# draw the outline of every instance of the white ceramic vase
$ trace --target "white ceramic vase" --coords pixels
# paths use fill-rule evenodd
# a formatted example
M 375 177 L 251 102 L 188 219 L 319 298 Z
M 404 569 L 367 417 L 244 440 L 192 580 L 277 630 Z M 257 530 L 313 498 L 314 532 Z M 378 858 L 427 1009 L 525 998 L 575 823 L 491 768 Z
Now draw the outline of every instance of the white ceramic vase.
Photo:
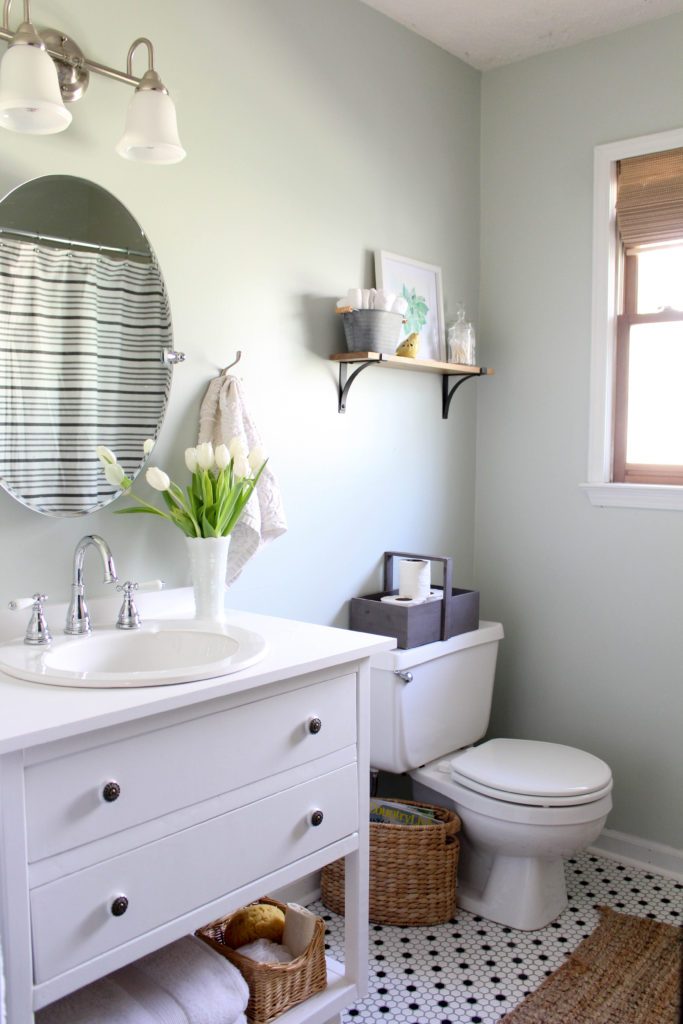
M 195 604 L 195 618 L 217 622 L 223 622 L 225 614 L 224 602 L 226 587 L 226 577 L 228 553 L 231 539 L 229 535 L 224 537 L 214 538 L 186 538 Z

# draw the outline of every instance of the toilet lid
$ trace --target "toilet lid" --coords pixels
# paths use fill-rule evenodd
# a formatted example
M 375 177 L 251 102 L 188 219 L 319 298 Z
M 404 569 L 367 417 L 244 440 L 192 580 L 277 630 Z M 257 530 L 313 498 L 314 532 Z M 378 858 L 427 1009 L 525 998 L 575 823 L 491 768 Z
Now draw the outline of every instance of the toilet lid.
M 581 803 L 596 799 L 610 791 L 612 783 L 611 771 L 607 764 L 593 755 L 569 746 L 539 741 L 507 739 L 495 739 L 459 753 L 451 761 L 451 773 L 454 780 L 467 787 L 511 802 L 555 803 Z

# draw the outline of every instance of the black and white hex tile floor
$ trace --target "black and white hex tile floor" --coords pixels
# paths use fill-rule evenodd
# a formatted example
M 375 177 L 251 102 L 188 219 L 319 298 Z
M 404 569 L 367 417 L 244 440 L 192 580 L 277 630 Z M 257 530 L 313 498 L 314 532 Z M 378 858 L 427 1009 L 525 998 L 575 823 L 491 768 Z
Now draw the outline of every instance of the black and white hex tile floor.
M 438 926 L 404 928 L 370 925 L 369 997 L 343 1013 L 343 1024 L 365 1024 L 378 1021 L 387 1024 L 494 1024 L 563 963 L 569 954 L 598 922 L 597 905 L 608 905 L 619 911 L 681 925 L 683 921 L 683 883 L 584 852 L 566 864 L 569 905 L 561 917 L 544 929 L 525 933 L 492 923 L 458 909 L 452 922 Z M 327 929 L 326 942 L 330 955 L 343 960 L 343 919 L 331 914 L 320 902 L 311 907 L 324 917 Z

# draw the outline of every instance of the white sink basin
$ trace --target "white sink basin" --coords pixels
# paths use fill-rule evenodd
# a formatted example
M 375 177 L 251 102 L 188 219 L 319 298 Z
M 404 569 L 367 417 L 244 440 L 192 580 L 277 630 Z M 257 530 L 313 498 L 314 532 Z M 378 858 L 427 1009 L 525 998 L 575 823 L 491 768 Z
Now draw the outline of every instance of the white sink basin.
M 49 645 L 37 647 L 24 644 L 22 638 L 0 645 L 0 671 L 21 679 L 54 685 L 96 688 L 140 687 L 184 683 L 227 675 L 251 666 L 265 657 L 267 646 L 265 639 L 257 633 L 228 624 L 222 625 L 192 620 L 170 621 L 145 621 L 139 630 L 126 631 L 113 628 L 96 628 L 88 637 L 56 636 Z

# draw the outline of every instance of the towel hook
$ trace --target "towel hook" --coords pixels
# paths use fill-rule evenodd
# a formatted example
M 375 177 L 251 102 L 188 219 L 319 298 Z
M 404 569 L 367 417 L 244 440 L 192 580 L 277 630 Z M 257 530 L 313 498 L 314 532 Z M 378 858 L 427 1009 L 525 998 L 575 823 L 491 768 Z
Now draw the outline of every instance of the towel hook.
M 236 357 L 232 363 L 231 363 L 221 371 L 221 375 L 226 375 L 230 369 L 239 363 L 242 354 L 240 349 L 236 352 Z

